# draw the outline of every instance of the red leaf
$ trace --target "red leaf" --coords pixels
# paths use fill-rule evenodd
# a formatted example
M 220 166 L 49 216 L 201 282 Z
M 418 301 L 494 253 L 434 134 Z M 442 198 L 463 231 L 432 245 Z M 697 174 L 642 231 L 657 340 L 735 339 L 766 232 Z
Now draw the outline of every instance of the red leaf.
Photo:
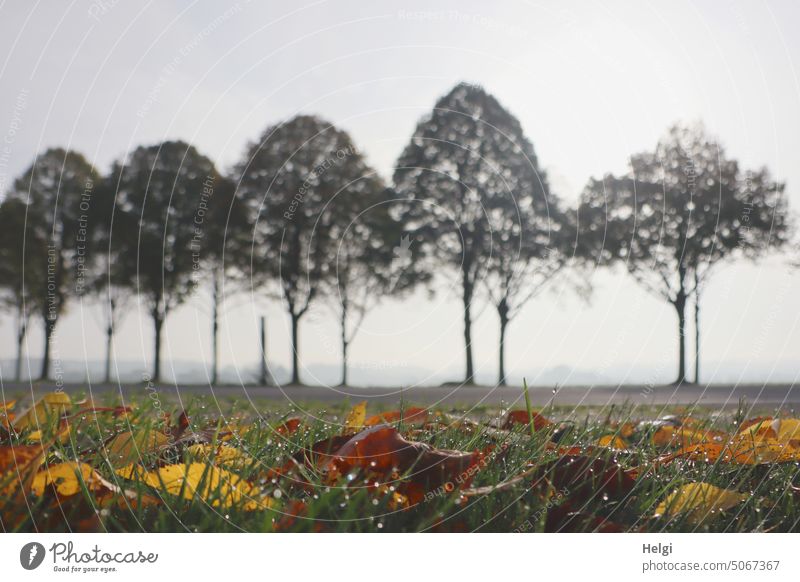
M 331 480 L 335 480 L 356 470 L 364 469 L 372 475 L 396 480 L 410 471 L 407 480 L 398 489 L 414 504 L 422 500 L 425 495 L 440 487 L 444 493 L 468 485 L 480 467 L 478 463 L 485 456 L 480 452 L 471 453 L 433 448 L 428 444 L 409 441 L 402 437 L 395 428 L 384 425 L 378 425 L 353 436 L 337 451 L 325 467 Z
M 635 479 L 611 458 L 595 458 L 583 456 L 563 456 L 546 466 L 544 475 L 555 489 L 575 501 L 585 501 L 595 498 L 622 499 L 631 492 L 635 484 Z
M 274 431 L 283 436 L 292 434 L 297 431 L 301 423 L 301 419 L 297 418 L 293 418 L 287 420 L 282 424 L 276 427 Z
M 551 425 L 552 422 L 540 414 L 533 412 L 529 415 L 528 410 L 514 410 L 508 412 L 501 428 L 509 430 L 516 424 L 529 425 L 532 416 L 535 431 L 541 430 Z

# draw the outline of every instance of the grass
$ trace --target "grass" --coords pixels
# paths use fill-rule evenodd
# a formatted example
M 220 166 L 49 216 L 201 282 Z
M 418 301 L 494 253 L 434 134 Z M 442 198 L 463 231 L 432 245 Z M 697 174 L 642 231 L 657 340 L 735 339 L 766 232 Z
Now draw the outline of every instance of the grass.
M 459 488 L 437 491 L 412 507 L 397 506 L 391 494 L 376 495 L 373 485 L 363 472 L 332 483 L 317 470 L 302 470 L 311 487 L 298 488 L 292 478 L 275 478 L 268 469 L 283 465 L 289 456 L 323 439 L 340 434 L 350 402 L 333 407 L 310 403 L 301 409 L 264 402 L 223 402 L 205 396 L 182 403 L 191 420 L 191 429 L 209 434 L 235 426 L 250 429 L 227 442 L 250 458 L 230 469 L 270 500 L 270 508 L 248 511 L 245 498 L 227 506 L 219 503 L 225 484 L 197 496 L 171 495 L 139 480 L 122 479 L 99 451 L 116 432 L 132 430 L 139 436 L 160 431 L 162 418 L 149 399 L 139 401 L 127 418 L 101 413 L 83 415 L 63 442 L 55 441 L 47 452 L 47 465 L 74 459 L 89 463 L 104 478 L 130 492 L 127 501 L 98 508 L 94 493 L 82 482 L 80 494 L 71 497 L 25 494 L 23 504 L 7 473 L 0 505 L 3 531 L 82 531 L 91 518 L 91 529 L 112 532 L 269 532 L 273 531 L 388 532 L 463 531 L 500 532 L 593 531 L 611 523 L 626 531 L 669 532 L 755 532 L 800 530 L 800 496 L 791 488 L 800 486 L 798 462 L 746 465 L 723 462 L 675 462 L 639 474 L 632 488 L 619 495 L 607 495 L 602 486 L 586 493 L 585 474 L 565 488 L 533 486 L 530 478 L 486 494 L 464 499 Z M 652 433 L 658 427 L 646 423 L 667 413 L 687 415 L 687 409 L 668 410 L 623 405 L 599 408 L 550 407 L 538 412 L 555 422 L 551 427 L 533 432 L 523 423 L 506 432 L 490 429 L 506 411 L 488 407 L 470 410 L 471 427 L 450 425 L 428 430 L 413 430 L 401 422 L 400 429 L 408 438 L 443 450 L 474 451 L 505 445 L 505 453 L 496 455 L 476 473 L 470 488 L 495 487 L 528 470 L 547 475 L 561 455 L 553 446 L 592 445 L 605 435 L 616 434 L 626 422 L 636 423 L 636 430 L 625 438 L 626 450 L 587 449 L 587 456 L 626 469 L 645 467 L 666 450 L 653 444 Z M 682 484 L 700 482 L 747 494 L 746 500 L 725 511 L 707 511 L 700 522 L 684 513 L 654 518 L 658 504 Z M 744 416 L 755 412 L 742 409 L 723 413 L 691 406 L 691 415 L 703 427 L 734 432 Z M 135 456 L 146 466 L 207 460 L 182 447 L 168 447 Z M 305 423 L 296 432 L 280 436 L 274 429 L 290 417 L 301 417 Z M 25 432 L 4 444 L 16 446 L 27 443 Z M 161 499 L 157 504 L 140 503 L 149 496 Z M 557 518 L 569 508 L 573 519 Z M 177 407 L 177 403 L 162 403 L 162 410 Z

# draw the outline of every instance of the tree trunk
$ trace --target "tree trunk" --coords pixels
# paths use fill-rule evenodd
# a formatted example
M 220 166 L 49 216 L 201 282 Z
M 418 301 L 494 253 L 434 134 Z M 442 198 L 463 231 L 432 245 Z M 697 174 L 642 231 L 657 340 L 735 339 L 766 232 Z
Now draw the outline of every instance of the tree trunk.
M 47 380 L 50 372 L 51 346 L 51 340 L 54 330 L 55 330 L 56 320 L 50 320 L 45 314 L 44 321 L 44 350 L 40 376 L 40 380 Z
M 109 305 L 106 335 L 106 352 L 104 383 L 108 384 L 111 382 L 111 367 L 113 343 L 114 325 L 116 314 L 116 306 L 114 298 L 109 298 Z
M 347 329 L 346 325 L 347 321 L 348 307 L 347 302 L 343 300 L 340 315 L 340 322 L 342 357 L 342 369 L 341 386 L 347 386 L 348 378 L 348 351 L 349 343 L 347 339 Z
M 474 384 L 474 379 L 473 354 L 472 350 L 471 329 L 472 320 L 471 319 L 471 303 L 473 292 L 472 285 L 468 278 L 465 270 L 462 281 L 463 289 L 464 323 L 464 332 L 466 371 L 464 384 Z
M 348 380 L 348 342 L 345 341 L 342 345 L 342 358 L 343 356 L 342 365 L 342 375 L 341 386 L 347 386 Z
M 112 323 L 109 322 L 106 331 L 106 354 L 105 367 L 104 382 L 108 385 L 111 381 L 111 369 L 113 334 L 114 329 Z
M 219 304 L 219 283 L 218 276 L 215 272 L 213 276 L 212 299 L 212 363 L 211 384 L 216 385 L 218 381 L 218 336 L 219 326 L 218 322 Z
M 507 383 L 505 367 L 505 345 L 506 329 L 509 322 L 508 310 L 504 300 L 498 306 L 498 312 L 500 320 L 499 356 L 499 368 L 498 385 L 505 386 Z
M 698 286 L 695 289 L 694 315 L 695 331 L 695 356 L 694 379 L 695 384 L 699 384 L 700 380 L 700 315 L 699 317 L 700 309 L 700 292 Z
M 678 324 L 679 338 L 678 347 L 679 351 L 678 374 L 675 384 L 681 384 L 686 383 L 686 360 L 685 356 L 686 338 L 686 320 L 685 316 L 686 298 L 685 293 L 681 291 L 673 302 L 678 318 Z
M 260 349 L 261 353 L 260 364 L 260 385 L 264 386 L 268 385 L 269 380 L 268 375 L 267 357 L 266 334 L 266 320 L 264 316 L 260 316 Z
M 17 338 L 17 355 L 15 367 L 15 380 L 19 383 L 21 380 L 22 363 L 24 340 L 26 335 L 28 319 L 24 312 L 23 308 L 20 306 L 18 314 Z
M 154 366 L 151 380 L 158 383 L 161 379 L 161 351 L 162 329 L 166 314 L 162 314 L 158 308 L 155 308 L 152 313 L 154 328 Z
M 293 312 L 290 312 L 292 332 L 292 369 L 291 384 L 296 385 L 300 384 L 299 369 L 299 358 L 298 354 L 299 344 L 299 325 L 300 315 Z

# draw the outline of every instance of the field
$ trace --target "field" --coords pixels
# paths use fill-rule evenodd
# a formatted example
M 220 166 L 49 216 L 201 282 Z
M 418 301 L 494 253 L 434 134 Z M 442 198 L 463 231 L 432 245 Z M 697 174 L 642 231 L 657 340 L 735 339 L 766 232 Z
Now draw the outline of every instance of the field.
M 307 403 L 300 408 L 268 402 L 225 401 L 206 396 L 167 401 L 156 396 L 121 402 L 108 393 L 104 402 L 93 402 L 80 395 L 54 392 L 35 402 L 5 400 L 0 449 L 0 503 L 3 531 L 286 532 L 547 532 L 709 532 L 797 531 L 800 518 L 800 422 L 783 412 L 750 409 L 745 402 L 722 411 L 696 406 L 665 408 L 627 404 L 601 407 L 523 406 L 508 410 L 493 405 L 464 411 L 457 407 L 423 408 L 401 401 L 396 408 L 359 402 Z

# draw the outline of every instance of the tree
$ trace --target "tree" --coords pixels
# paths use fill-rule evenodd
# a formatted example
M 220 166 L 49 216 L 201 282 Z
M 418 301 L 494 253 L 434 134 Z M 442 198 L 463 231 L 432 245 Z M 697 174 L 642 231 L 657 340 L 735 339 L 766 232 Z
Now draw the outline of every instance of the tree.
M 207 207 L 200 220 L 202 239 L 198 244 L 203 253 L 202 264 L 210 282 L 212 355 L 211 384 L 216 385 L 219 379 L 219 335 L 220 319 L 226 299 L 241 288 L 247 272 L 251 243 L 245 206 L 237 194 L 232 180 L 220 177 L 207 203 Z
M 116 208 L 116 176 L 103 177 L 93 197 L 91 223 L 85 260 L 85 294 L 94 297 L 101 308 L 105 343 L 104 383 L 110 383 L 113 354 L 113 342 L 115 334 L 127 310 L 126 308 L 135 296 L 136 289 L 135 280 L 135 261 L 129 260 L 136 252 L 134 247 L 138 234 L 138 220 L 133 216 Z
M 25 264 L 39 272 L 31 279 L 39 284 L 36 289 L 26 287 L 26 291 L 38 296 L 33 303 L 38 307 L 44 327 L 44 346 L 40 378 L 45 379 L 49 378 L 52 339 L 60 316 L 64 311 L 69 297 L 75 293 L 72 284 L 75 280 L 79 266 L 78 255 L 88 222 L 92 190 L 99 177 L 92 165 L 80 154 L 72 151 L 57 148 L 48 150 L 36 157 L 34 163 L 14 182 L 14 188 L 8 193 L 8 200 L 22 201 L 26 206 L 24 225 L 26 236 L 31 236 L 37 243 L 29 249 L 37 254 L 22 259 Z M 47 240 L 43 255 L 40 240 Z
M 356 336 L 367 313 L 387 297 L 403 295 L 428 278 L 429 274 L 414 257 L 415 250 L 409 238 L 403 236 L 403 226 L 392 213 L 393 194 L 384 187 L 375 174 L 365 176 L 342 191 L 331 206 L 337 217 L 332 237 L 336 242 L 335 276 L 330 280 L 325 294 L 336 310 L 339 322 L 342 357 L 342 387 L 348 384 L 349 348 Z
M 722 146 L 706 133 L 702 125 L 690 126 L 674 125 L 658 143 L 655 151 L 632 156 L 630 173 L 619 177 L 608 175 L 601 180 L 591 180 L 584 193 L 579 215 L 587 227 L 580 232 L 583 243 L 593 247 L 594 256 L 602 262 L 623 262 L 628 271 L 642 287 L 671 304 L 676 311 L 678 327 L 678 372 L 676 383 L 686 383 L 686 307 L 691 297 L 695 298 L 695 323 L 698 327 L 700 293 L 716 268 L 726 260 L 737 257 L 755 258 L 786 241 L 788 230 L 784 185 L 774 181 L 765 168 L 755 171 L 742 171 L 735 160 L 728 158 Z M 699 369 L 700 333 L 696 328 L 696 368 Z
M 526 269 L 543 249 L 533 250 L 543 240 L 535 232 L 528 233 L 526 223 L 536 213 L 531 229 L 540 229 L 539 213 L 547 207 L 547 185 L 535 155 L 517 119 L 492 96 L 479 87 L 462 82 L 439 100 L 431 113 L 420 121 L 409 143 L 399 158 L 394 175 L 394 183 L 399 196 L 406 199 L 407 203 L 403 219 L 429 256 L 436 257 L 443 266 L 458 273 L 461 289 L 465 355 L 465 382 L 474 382 L 472 339 L 472 306 L 480 282 L 492 270 L 496 276 L 491 284 L 501 317 L 501 326 L 504 331 L 512 308 L 509 304 L 512 294 L 516 299 L 524 294 L 521 283 L 529 277 L 520 277 L 514 262 L 525 256 Z M 504 256 L 493 254 L 493 243 L 505 245 L 500 253 L 511 253 Z M 502 231 L 516 224 L 516 233 Z M 524 239 L 525 253 L 521 253 L 520 244 Z M 490 256 L 496 259 L 490 268 Z
M 506 385 L 505 349 L 507 344 L 507 328 L 529 300 L 537 296 L 563 274 L 575 256 L 575 231 L 574 222 L 555 195 L 547 193 L 543 174 L 539 174 L 538 186 L 516 182 L 514 200 L 503 207 L 490 210 L 490 222 L 492 226 L 492 247 L 487 263 L 488 272 L 484 282 L 489 296 L 497 312 L 500 326 L 498 358 L 498 385 Z M 571 283 L 585 294 L 589 291 L 588 284 L 582 281 Z
M 190 297 L 197 283 L 197 271 L 201 269 L 202 215 L 215 189 L 222 179 L 211 160 L 198 152 L 193 146 L 181 141 L 167 141 L 158 145 L 137 147 L 126 161 L 118 161 L 112 167 L 110 179 L 116 193 L 116 208 L 112 225 L 111 246 L 115 245 L 113 234 L 118 220 L 125 224 L 135 221 L 136 235 L 119 241 L 125 247 L 120 253 L 121 283 L 130 282 L 138 294 L 144 297 L 154 327 L 154 358 L 152 381 L 161 380 L 161 350 L 163 325 L 169 313 Z
M 0 206 L 0 303 L 15 312 L 15 342 L 17 349 L 14 378 L 18 382 L 21 378 L 24 343 L 32 314 L 40 309 L 37 303 L 41 296 L 32 293 L 32 290 L 39 290 L 46 284 L 42 277 L 41 258 L 47 256 L 47 239 L 37 235 L 36 229 L 26 229 L 26 221 L 27 205 L 20 199 L 6 199 Z
M 355 196 L 361 194 L 371 181 L 360 179 L 372 173 L 365 160 L 346 133 L 317 117 L 302 115 L 267 129 L 258 141 L 250 146 L 243 161 L 237 167 L 237 191 L 247 205 L 253 229 L 252 263 L 251 274 L 254 287 L 262 287 L 276 281 L 291 321 L 292 369 L 292 383 L 299 384 L 299 324 L 313 302 L 317 300 L 326 280 L 331 276 L 336 252 L 335 232 L 340 213 L 335 212 L 337 194 L 346 189 Z

